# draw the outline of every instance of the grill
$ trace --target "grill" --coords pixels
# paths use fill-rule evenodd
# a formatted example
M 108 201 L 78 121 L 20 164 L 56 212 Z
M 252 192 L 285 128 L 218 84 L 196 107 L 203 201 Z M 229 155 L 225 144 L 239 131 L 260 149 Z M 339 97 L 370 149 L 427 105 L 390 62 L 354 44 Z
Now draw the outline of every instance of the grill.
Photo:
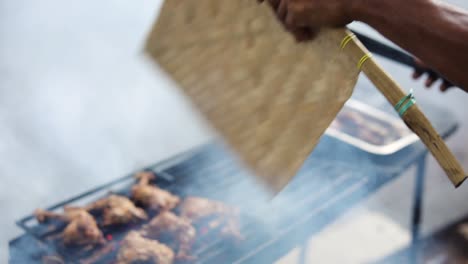
M 210 145 L 196 151 L 181 163 L 163 169 L 160 165 L 148 168 L 159 176 L 155 183 L 160 187 L 182 196 L 193 195 L 219 200 L 227 203 L 239 205 L 242 212 L 241 219 L 241 231 L 246 239 L 239 244 L 233 244 L 213 234 L 206 234 L 200 238 L 194 246 L 193 252 L 197 259 L 196 263 L 219 263 L 229 260 L 229 262 L 244 261 L 239 257 L 248 258 L 248 253 L 266 246 L 265 241 L 274 242 L 293 230 L 297 226 L 305 223 L 312 218 L 319 219 L 320 212 L 343 197 L 354 193 L 369 183 L 369 178 L 359 177 L 357 171 L 343 163 L 338 167 L 336 163 L 321 161 L 308 161 L 301 174 L 278 198 L 267 204 L 268 195 L 255 184 L 251 179 L 230 157 L 223 148 L 218 145 Z M 62 246 L 57 236 L 62 230 L 65 225 L 59 223 L 37 224 L 32 215 L 18 221 L 18 225 L 39 242 L 42 248 L 47 249 L 36 256 L 41 258 L 55 252 L 69 262 L 78 259 L 86 263 L 92 260 L 99 260 L 99 263 L 113 263 L 118 247 L 118 241 L 122 239 L 126 232 L 139 226 L 130 226 L 123 228 L 106 228 L 102 230 L 104 234 L 110 241 L 107 245 L 95 250 L 89 251 L 66 248 Z M 48 210 L 57 210 L 66 205 L 74 204 L 79 205 L 98 199 L 110 191 L 114 193 L 129 196 L 129 189 L 134 182 L 134 178 L 130 175 L 48 208 Z M 327 199 L 338 190 L 346 190 L 332 200 Z M 324 172 L 338 177 L 314 177 Z M 249 204 L 240 204 L 245 198 L 247 194 Z M 308 195 L 311 190 L 321 190 L 312 195 Z M 282 216 L 286 215 L 292 218 L 281 217 L 276 213 L 280 211 Z M 316 163 L 321 165 L 310 167 L 309 163 Z M 310 177 L 306 184 L 302 183 L 306 177 Z M 96 258 L 103 252 L 108 252 L 102 257 Z M 239 193 L 246 194 L 241 197 L 234 195 Z M 328 222 L 328 216 L 323 221 Z M 244 212 L 253 212 L 248 215 Z
M 330 223 L 346 210 L 403 173 L 408 167 L 417 163 L 424 165 L 425 147 L 418 141 L 410 140 L 396 150 L 371 153 L 368 148 L 357 141 L 349 141 L 345 144 L 338 134 L 324 136 L 293 181 L 277 196 L 272 200 L 267 194 L 232 157 L 222 144 L 216 143 L 209 144 L 144 169 L 154 172 L 158 176 L 154 183 L 182 197 L 189 195 L 200 196 L 238 206 L 241 212 L 241 232 L 246 239 L 240 243 L 231 243 L 217 236 L 215 232 L 206 234 L 194 245 L 193 253 L 197 258 L 196 263 L 271 263 L 284 255 L 293 248 Z M 116 229 L 103 230 L 109 241 L 108 245 L 94 251 L 71 250 L 60 246 L 57 242 L 57 235 L 64 226 L 53 223 L 46 225 L 38 224 L 32 215 L 18 220 L 18 224 L 26 233 L 10 242 L 10 263 L 40 263 L 42 257 L 59 254 L 68 263 L 112 263 L 119 247 L 119 242 L 127 230 L 137 228 L 138 226 Z M 57 211 L 65 205 L 83 205 L 106 195 L 109 191 L 127 196 L 134 179 L 129 175 L 47 208 L 51 211 Z M 456 123 L 447 112 L 431 106 L 425 111 L 442 137 L 449 137 L 456 129 Z M 371 86 L 368 90 L 362 87 L 356 91 L 354 98 L 364 98 L 368 101 L 381 102 L 384 110 L 393 111 L 382 99 L 378 97 Z M 421 187 L 416 193 L 414 216 L 420 215 Z M 413 232 L 416 236 L 420 218 L 415 216 Z M 422 186 L 422 172 L 418 176 L 418 187 Z M 96 258 L 101 252 L 103 257 Z
M 238 205 L 243 213 L 241 219 L 241 231 L 246 239 L 235 246 L 220 238 L 207 234 L 194 247 L 194 255 L 198 257 L 196 263 L 268 263 L 280 257 L 293 247 L 331 222 L 345 210 L 395 177 L 412 163 L 412 159 L 400 159 L 396 166 L 370 160 L 360 155 L 350 146 L 342 144 L 332 138 L 325 137 L 319 145 L 314 155 L 307 160 L 300 172 L 287 188 L 272 201 L 268 201 L 268 196 L 231 157 L 223 147 L 218 144 L 208 145 L 172 160 L 147 168 L 159 176 L 155 183 L 159 186 L 181 196 L 194 195 L 222 201 L 231 204 Z M 103 230 L 107 237 L 112 237 L 112 241 L 105 247 L 89 253 L 60 247 L 55 238 L 63 226 L 54 224 L 38 226 L 32 215 L 21 219 L 18 223 L 29 235 L 12 242 L 18 245 L 26 242 L 28 248 L 33 246 L 36 250 L 31 258 L 40 259 L 44 256 L 57 253 L 68 261 L 80 259 L 84 263 L 99 259 L 98 263 L 112 263 L 118 248 L 118 242 L 128 229 L 138 228 L 134 226 L 128 228 Z M 87 203 L 105 195 L 109 191 L 128 196 L 130 187 L 135 182 L 130 175 L 48 208 L 55 211 L 65 205 Z M 343 155 L 349 151 L 354 151 L 354 158 L 368 163 L 365 167 L 358 163 L 346 161 L 338 154 L 332 160 L 329 155 L 332 148 Z M 401 151 L 407 157 L 416 157 L 422 154 L 415 146 Z M 95 259 L 99 252 L 107 252 L 104 257 Z M 13 249 L 11 258 L 18 257 Z M 399 157 L 393 157 L 393 162 Z

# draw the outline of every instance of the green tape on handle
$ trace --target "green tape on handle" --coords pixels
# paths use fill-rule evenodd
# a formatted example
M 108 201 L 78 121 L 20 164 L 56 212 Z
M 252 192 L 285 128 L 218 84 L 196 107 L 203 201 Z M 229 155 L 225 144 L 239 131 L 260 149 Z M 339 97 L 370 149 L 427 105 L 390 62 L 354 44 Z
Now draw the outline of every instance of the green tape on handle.
M 410 90 L 410 93 L 399 101 L 395 106 L 395 110 L 399 113 L 400 117 L 403 117 L 404 115 L 411 106 L 413 106 L 416 102 L 415 98 L 413 94 L 413 90 Z

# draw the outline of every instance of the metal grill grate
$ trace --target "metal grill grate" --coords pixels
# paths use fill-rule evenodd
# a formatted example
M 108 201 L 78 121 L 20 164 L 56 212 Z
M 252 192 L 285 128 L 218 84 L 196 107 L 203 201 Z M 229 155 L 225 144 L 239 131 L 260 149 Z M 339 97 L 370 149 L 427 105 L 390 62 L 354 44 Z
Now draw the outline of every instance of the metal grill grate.
M 303 169 L 292 183 L 277 197 L 270 201 L 267 194 L 226 152 L 223 148 L 216 145 L 209 145 L 191 157 L 178 164 L 162 169 L 149 168 L 159 175 L 155 184 L 180 196 L 194 195 L 218 200 L 239 206 L 241 210 L 241 231 L 246 239 L 237 245 L 211 233 L 204 236 L 194 245 L 193 254 L 198 257 L 196 263 L 218 263 L 229 260 L 233 262 L 254 251 L 270 241 L 274 241 L 292 229 L 304 219 L 304 212 L 313 215 L 318 215 L 324 204 L 340 190 L 351 188 L 357 183 L 361 185 L 367 184 L 367 180 L 359 180 L 361 176 L 358 171 L 347 164 L 313 159 L 306 161 Z M 82 252 L 62 247 L 55 237 L 63 229 L 64 225 L 52 223 L 45 225 L 36 223 L 32 215 L 18 221 L 18 225 L 41 242 L 56 249 L 59 254 L 67 260 L 88 259 L 102 250 L 110 251 L 104 258 L 100 258 L 100 263 L 105 263 L 114 259 L 118 246 L 118 242 L 128 230 L 138 228 L 134 226 L 128 228 L 103 230 L 104 234 L 112 236 L 112 243 L 106 247 L 88 252 Z M 134 181 L 130 175 L 48 208 L 56 211 L 65 205 L 74 204 L 82 204 L 86 201 L 98 199 L 109 191 L 128 196 L 130 188 Z M 247 198 L 248 204 L 242 204 Z

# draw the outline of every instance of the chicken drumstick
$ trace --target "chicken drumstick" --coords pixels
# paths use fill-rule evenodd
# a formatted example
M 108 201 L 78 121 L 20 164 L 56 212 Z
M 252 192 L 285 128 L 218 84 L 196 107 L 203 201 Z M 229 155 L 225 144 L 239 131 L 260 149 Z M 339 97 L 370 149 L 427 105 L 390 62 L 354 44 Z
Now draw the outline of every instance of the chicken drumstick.
M 50 219 L 56 219 L 68 223 L 68 224 L 62 233 L 64 244 L 70 246 L 93 246 L 105 243 L 103 236 L 94 218 L 85 209 L 74 207 L 64 207 L 64 214 L 59 214 L 47 211 L 41 209 L 37 209 L 34 214 L 39 222 L 44 222 Z

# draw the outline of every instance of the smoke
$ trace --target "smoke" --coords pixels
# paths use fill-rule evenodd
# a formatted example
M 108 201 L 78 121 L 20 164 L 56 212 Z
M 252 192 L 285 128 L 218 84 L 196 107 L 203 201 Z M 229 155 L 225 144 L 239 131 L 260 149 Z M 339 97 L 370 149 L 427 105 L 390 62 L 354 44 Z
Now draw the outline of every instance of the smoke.
M 181 102 L 181 96 L 164 76 L 156 74 L 153 67 L 141 57 L 141 50 L 147 33 L 162 1 L 86 0 L 77 1 L 47 0 L 38 1 L 17 0 L 0 3 L 0 150 L 0 207 L 4 216 L 0 220 L 2 231 L 0 235 L 1 248 L 0 256 L 6 256 L 6 242 L 19 232 L 12 227 L 15 220 L 31 212 L 34 208 L 49 205 L 100 184 L 206 141 L 212 137 L 211 133 L 191 111 L 189 104 Z M 271 198 L 257 183 L 246 175 L 241 175 L 244 183 L 224 194 L 227 200 L 242 205 L 245 211 L 261 221 L 267 219 L 274 223 L 281 217 L 282 211 L 267 212 L 260 210 Z M 270 202 L 277 204 L 294 206 L 299 201 L 292 195 L 295 189 L 291 187 Z M 356 90 L 366 101 L 391 107 L 379 96 L 369 96 L 374 88 Z M 332 173 L 325 175 L 312 174 L 304 176 L 326 181 Z M 392 189 L 390 197 L 401 201 L 401 189 L 396 192 Z M 458 115 L 461 119 L 466 118 L 460 102 Z M 358 158 L 363 168 L 369 161 L 363 156 Z M 463 213 L 463 207 L 451 206 L 450 209 Z M 340 154 L 356 157 L 356 152 L 351 151 Z M 467 199 L 460 195 L 458 204 L 463 205 Z M 441 199 L 440 207 L 446 207 L 446 199 Z M 460 153 L 466 153 L 464 145 L 460 144 Z M 275 225 L 266 227 L 268 231 L 274 232 Z M 451 187 L 440 181 L 440 186 Z M 378 211 L 383 208 L 378 200 Z M 401 75 L 410 75 L 406 69 Z M 364 174 L 375 175 L 371 170 Z
M 169 81 L 155 70 L 141 55 L 144 40 L 161 1 L 70 1 L 46 0 L 42 1 L 10 1 L 6 5 L 0 27 L 2 38 L 0 53 L 0 121 L 2 125 L 0 151 L 3 158 L 0 162 L 0 203 L 7 217 L 2 218 L 2 226 L 11 227 L 15 220 L 29 213 L 35 208 L 49 205 L 100 184 L 211 139 L 211 132 L 207 130 L 198 117 L 193 114 L 189 105 L 181 102 L 181 96 Z M 267 204 L 295 205 L 298 199 L 288 193 L 282 194 L 275 200 L 256 182 L 248 174 L 237 175 L 241 183 L 224 194 L 224 198 L 242 209 L 259 222 L 277 223 L 283 212 L 266 212 Z M 6 241 L 18 234 L 17 230 L 7 229 L 0 239 Z M 275 232 L 276 225 L 265 226 L 266 232 Z M 324 177 L 321 175 L 307 175 L 311 177 Z
M 19 234 L 19 230 L 13 228 L 15 220 L 32 212 L 34 208 L 47 206 L 137 169 L 202 143 L 211 138 L 211 133 L 193 113 L 191 108 L 163 75 L 155 73 L 154 68 L 143 58 L 142 51 L 144 41 L 161 1 L 62 1 L 58 0 L 30 1 L 2 1 L 0 29 L 0 131 L 0 204 L 3 214 L 0 224 L 4 227 L 0 233 L 1 250 L 0 255 L 6 257 L 6 242 Z

